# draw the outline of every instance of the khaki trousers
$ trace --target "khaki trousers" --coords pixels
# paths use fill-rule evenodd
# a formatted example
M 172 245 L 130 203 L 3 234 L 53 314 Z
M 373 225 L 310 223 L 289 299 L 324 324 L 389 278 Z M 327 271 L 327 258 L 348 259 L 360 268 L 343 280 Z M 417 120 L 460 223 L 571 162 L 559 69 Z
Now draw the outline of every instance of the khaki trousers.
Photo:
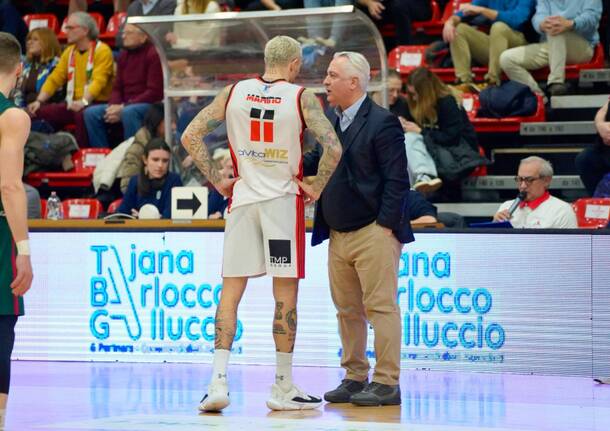
M 456 27 L 456 37 L 450 45 L 450 49 L 456 76 L 460 82 L 472 82 L 473 76 L 471 69 L 472 58 L 477 64 L 488 65 L 488 72 L 484 78 L 491 83 L 499 84 L 501 72 L 499 60 L 502 53 L 509 48 L 518 47 L 527 44 L 524 34 L 513 29 L 503 22 L 495 22 L 491 27 L 489 35 L 467 24 L 461 23 Z
M 528 85 L 535 93 L 544 94 L 528 70 L 535 70 L 549 65 L 550 71 L 547 80 L 548 84 L 565 82 L 565 64 L 573 64 L 584 63 L 592 59 L 593 49 L 587 40 L 574 31 L 568 31 L 555 36 L 547 36 L 547 42 L 532 44 L 507 50 L 500 57 L 500 64 L 503 70 L 510 79 Z
M 346 378 L 359 381 L 367 380 L 370 367 L 366 354 L 368 321 L 373 326 L 375 343 L 376 366 L 372 380 L 382 384 L 397 385 L 399 380 L 400 366 L 401 334 L 402 329 L 399 308 L 397 302 L 397 274 L 402 245 L 393 235 L 387 235 L 381 227 L 374 222 L 358 230 L 344 233 L 331 230 L 329 250 L 329 274 L 332 298 L 336 307 L 340 335 L 343 349 L 341 365 L 346 371 Z

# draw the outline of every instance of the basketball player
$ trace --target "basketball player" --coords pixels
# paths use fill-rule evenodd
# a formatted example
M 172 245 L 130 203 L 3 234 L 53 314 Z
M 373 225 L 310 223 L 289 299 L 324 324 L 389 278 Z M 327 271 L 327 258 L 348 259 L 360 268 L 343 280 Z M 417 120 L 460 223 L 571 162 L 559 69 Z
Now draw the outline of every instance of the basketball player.
M 199 113 L 185 131 L 182 142 L 198 167 L 222 195 L 232 197 L 225 229 L 223 268 L 223 288 L 216 314 L 215 329 L 215 348 L 212 377 L 208 390 L 198 408 L 203 411 L 219 411 L 229 405 L 228 387 L 226 374 L 230 351 L 236 330 L 237 309 L 249 278 L 267 274 L 272 276 L 275 305 L 273 336 L 276 348 L 276 376 L 267 405 L 271 410 L 289 410 L 312 409 L 321 405 L 322 399 L 303 393 L 292 381 L 292 359 L 297 327 L 297 302 L 298 280 L 304 277 L 304 201 L 316 201 L 342 156 L 341 144 L 325 115 L 314 93 L 292 83 L 299 73 L 301 64 L 301 46 L 295 39 L 279 35 L 268 42 L 264 50 L 265 72 L 261 78 L 245 80 L 224 89 L 213 102 Z M 226 120 L 235 178 L 223 178 L 214 167 L 202 138 L 224 121 Z M 317 176 L 311 184 L 302 183 L 302 135 L 306 126 L 324 149 Z
M 20 56 L 21 50 L 19 43 L 11 34 L 0 32 L 0 428 L 3 429 L 10 379 L 10 361 L 15 337 L 14 328 L 18 317 L 24 313 L 23 296 L 29 289 L 33 278 L 30 257 L 27 222 L 26 195 L 22 179 L 24 159 L 24 148 L 30 129 L 30 120 L 28 115 L 7 99 L 14 86 L 21 71 Z

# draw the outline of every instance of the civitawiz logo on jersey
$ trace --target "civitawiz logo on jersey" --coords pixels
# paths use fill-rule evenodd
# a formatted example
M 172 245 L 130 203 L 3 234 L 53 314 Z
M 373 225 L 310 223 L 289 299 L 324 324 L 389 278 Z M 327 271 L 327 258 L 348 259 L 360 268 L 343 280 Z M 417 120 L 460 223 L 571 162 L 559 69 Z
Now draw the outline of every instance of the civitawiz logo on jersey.
M 270 263 L 272 267 L 289 267 L 291 264 L 291 244 L 290 240 L 273 240 L 269 239 L 269 245 Z

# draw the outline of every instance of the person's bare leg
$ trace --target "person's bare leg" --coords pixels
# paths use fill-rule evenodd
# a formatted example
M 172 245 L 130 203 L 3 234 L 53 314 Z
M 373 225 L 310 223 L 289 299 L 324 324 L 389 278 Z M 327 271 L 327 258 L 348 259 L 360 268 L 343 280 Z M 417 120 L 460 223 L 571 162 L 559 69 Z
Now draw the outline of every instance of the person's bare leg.
M 215 347 L 211 380 L 208 388 L 208 392 L 201 401 L 199 409 L 203 411 L 219 411 L 229 405 L 227 374 L 227 370 L 231 347 L 235 337 L 237 321 L 237 310 L 247 284 L 247 277 L 225 277 L 223 280 L 223 287 L 215 318 Z
M 291 388 L 292 384 L 292 355 L 295 343 L 297 324 L 297 313 L 296 309 L 298 292 L 298 279 L 294 278 L 279 278 L 277 277 L 273 279 L 273 291 L 275 302 L 275 312 L 273 322 L 273 336 L 276 348 L 276 383 L 285 390 Z
M 318 407 L 322 402 L 321 398 L 312 396 L 303 392 L 294 385 L 292 379 L 292 360 L 295 343 L 297 327 L 297 313 L 298 279 L 294 278 L 283 278 L 275 277 L 273 281 L 273 290 L 275 302 L 275 312 L 273 322 L 273 335 L 276 348 L 276 371 L 275 382 L 271 390 L 271 396 L 266 405 L 273 410 L 295 410 L 312 409 Z

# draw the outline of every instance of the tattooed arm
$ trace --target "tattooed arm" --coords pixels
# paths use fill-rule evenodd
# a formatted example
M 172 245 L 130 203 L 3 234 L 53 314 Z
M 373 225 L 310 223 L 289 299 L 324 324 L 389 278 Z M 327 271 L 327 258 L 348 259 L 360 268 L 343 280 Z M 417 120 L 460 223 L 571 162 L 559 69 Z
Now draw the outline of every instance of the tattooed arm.
M 313 92 L 306 90 L 302 94 L 301 101 L 301 105 L 305 121 L 307 127 L 322 147 L 323 152 L 318 165 L 317 174 L 313 181 L 310 185 L 297 181 L 299 185 L 305 192 L 308 196 L 310 202 L 317 200 L 336 168 L 340 160 L 342 153 L 342 146 L 331 124 L 326 117 L 317 98 Z
M 228 179 L 224 178 L 214 164 L 212 159 L 204 142 L 204 138 L 221 124 L 225 119 L 225 106 L 232 86 L 227 86 L 216 96 L 213 102 L 200 111 L 187 127 L 182 136 L 181 142 L 195 164 L 199 169 L 221 194 L 230 197 L 232 186 L 237 179 Z

